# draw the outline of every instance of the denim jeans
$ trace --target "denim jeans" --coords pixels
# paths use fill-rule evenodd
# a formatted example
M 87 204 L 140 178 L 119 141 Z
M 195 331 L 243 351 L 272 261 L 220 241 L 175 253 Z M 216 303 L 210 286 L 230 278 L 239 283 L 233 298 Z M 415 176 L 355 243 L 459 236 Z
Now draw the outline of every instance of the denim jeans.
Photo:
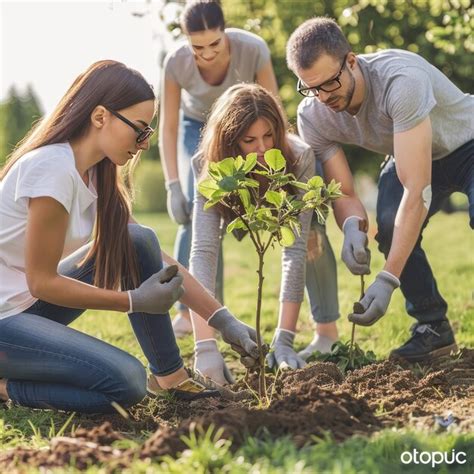
M 306 291 L 310 304 L 312 320 L 317 323 L 327 323 L 336 321 L 340 316 L 338 303 L 337 270 L 335 256 L 327 235 L 325 226 L 318 223 L 315 214 L 311 224 L 311 231 L 317 233 L 321 249 L 321 254 L 314 260 L 307 260 L 306 267 Z M 315 171 L 317 175 L 323 176 L 323 171 L 320 162 L 316 160 L 316 167 Z
M 194 177 L 191 165 L 191 159 L 197 151 L 201 137 L 201 133 L 204 123 L 185 116 L 181 116 L 178 143 L 178 170 L 181 187 L 191 209 L 193 204 L 194 194 Z M 187 225 L 179 225 L 174 246 L 174 256 L 177 261 L 181 263 L 184 267 L 189 268 L 189 262 L 192 239 L 192 225 L 190 221 Z M 216 298 L 223 304 L 223 261 L 222 246 L 221 244 L 219 255 L 216 282 Z M 188 308 L 181 303 L 177 303 L 177 309 L 181 311 Z
M 400 277 L 401 289 L 406 301 L 406 311 L 421 323 L 424 323 L 446 319 L 447 304 L 438 290 L 436 281 L 426 255 L 421 246 L 423 231 L 432 216 L 439 211 L 444 200 L 455 192 L 461 192 L 467 195 L 469 203 L 470 226 L 474 229 L 474 141 L 473 139 L 444 158 L 432 162 L 432 200 L 428 214 L 414 248 L 408 259 Z M 382 171 L 379 180 L 379 191 L 377 205 L 377 215 L 378 233 L 375 237 L 379 244 L 379 250 L 387 257 L 391 247 L 395 217 L 403 194 L 403 188 L 396 173 L 396 165 L 392 157 Z
M 0 377 L 7 378 L 7 389 L 10 399 L 21 405 L 36 408 L 51 408 L 88 413 L 103 413 L 114 412 L 111 402 L 127 407 L 139 402 L 146 395 L 146 371 L 140 361 L 124 351 L 98 339 L 67 327 L 86 310 L 63 307 L 39 300 L 22 313 L 0 320 Z M 148 361 L 151 372 L 158 375 L 167 375 L 182 367 L 183 363 L 175 339 L 169 314 L 153 315 L 134 313 L 128 316 L 138 341 Z M 153 230 L 136 224 L 129 224 L 129 231 L 137 256 L 140 272 L 140 282 L 144 281 L 163 267 L 159 243 Z M 77 267 L 77 263 L 88 251 L 89 243 L 61 262 L 58 270 L 60 274 L 92 285 L 94 262 Z

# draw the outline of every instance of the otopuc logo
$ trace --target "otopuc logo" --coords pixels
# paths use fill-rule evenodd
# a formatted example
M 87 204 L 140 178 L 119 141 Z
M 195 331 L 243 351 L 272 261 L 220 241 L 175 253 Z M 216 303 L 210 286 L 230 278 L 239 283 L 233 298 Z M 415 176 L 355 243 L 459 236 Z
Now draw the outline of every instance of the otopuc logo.
M 441 464 L 465 464 L 467 461 L 466 453 L 462 451 L 456 452 L 454 449 L 449 452 L 445 452 L 435 451 L 431 452 L 425 451 L 418 451 L 417 449 L 413 449 L 413 451 L 405 451 L 401 454 L 400 459 L 403 464 L 422 464 L 429 465 L 433 468 Z

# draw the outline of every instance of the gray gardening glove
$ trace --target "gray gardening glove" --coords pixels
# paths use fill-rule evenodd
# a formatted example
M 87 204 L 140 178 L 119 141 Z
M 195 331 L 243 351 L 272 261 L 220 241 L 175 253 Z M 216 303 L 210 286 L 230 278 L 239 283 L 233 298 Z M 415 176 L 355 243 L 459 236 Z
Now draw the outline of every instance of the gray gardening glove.
M 353 313 L 348 316 L 349 321 L 362 326 L 370 326 L 382 317 L 386 313 L 393 291 L 400 286 L 400 282 L 398 278 L 386 271 L 381 271 L 376 277 L 375 281 L 368 288 L 364 296 L 360 301 L 361 306 L 366 310 L 362 314 Z
M 361 230 L 359 230 L 361 219 L 355 216 L 348 217 L 343 225 L 344 240 L 341 257 L 347 267 L 353 274 L 357 275 L 370 274 L 370 251 L 367 246 L 368 242 L 367 233 Z
M 131 305 L 129 313 L 136 312 L 140 312 L 152 314 L 165 314 L 183 294 L 185 289 L 181 286 L 184 278 L 179 274 L 177 265 L 171 265 L 154 274 L 145 281 L 137 288 L 128 292 Z
M 266 358 L 268 364 L 271 369 L 276 366 L 279 370 L 296 369 L 304 367 L 307 363 L 293 350 L 293 344 L 295 336 L 294 332 L 281 328 L 276 330 L 270 348 L 274 350 L 268 354 Z
M 222 385 L 233 384 L 235 381 L 226 364 L 217 346 L 217 342 L 214 338 L 205 340 L 197 341 L 195 345 L 195 353 L 194 370 L 203 376 L 210 379 L 217 384 Z
M 226 307 L 222 307 L 211 316 L 208 321 L 208 325 L 216 329 L 221 333 L 223 340 L 227 343 L 244 358 L 258 359 L 258 348 L 256 342 L 256 332 L 254 329 L 240 321 L 231 314 Z
M 181 225 L 188 224 L 190 221 L 191 210 L 188 202 L 182 191 L 179 180 L 174 180 L 166 183 L 167 195 L 167 210 L 169 215 L 176 223 Z

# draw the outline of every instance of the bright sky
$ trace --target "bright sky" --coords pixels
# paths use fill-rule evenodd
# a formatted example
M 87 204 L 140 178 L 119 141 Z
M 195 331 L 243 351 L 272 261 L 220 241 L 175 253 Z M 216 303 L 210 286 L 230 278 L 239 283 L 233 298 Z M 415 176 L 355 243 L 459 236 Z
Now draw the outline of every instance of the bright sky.
M 76 77 L 92 63 L 101 59 L 115 59 L 140 71 L 151 84 L 157 87 L 159 74 L 158 59 L 161 51 L 165 50 L 164 41 L 169 45 L 170 39 L 159 19 L 162 1 L 156 0 L 152 3 L 144 1 L 49 1 L 0 1 L 0 100 L 4 100 L 10 86 L 14 84 L 21 90 L 30 82 L 36 92 L 46 113 L 50 112 Z M 133 16 L 131 12 L 146 13 L 140 18 Z

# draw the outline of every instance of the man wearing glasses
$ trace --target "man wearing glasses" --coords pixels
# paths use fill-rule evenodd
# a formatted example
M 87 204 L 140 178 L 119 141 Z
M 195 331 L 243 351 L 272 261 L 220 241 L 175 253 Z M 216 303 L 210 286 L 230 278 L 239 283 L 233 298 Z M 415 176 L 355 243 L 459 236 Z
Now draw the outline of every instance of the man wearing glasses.
M 418 55 L 400 50 L 385 50 L 373 54 L 355 55 L 338 25 L 329 18 L 314 18 L 303 23 L 290 37 L 287 47 L 287 65 L 298 77 L 298 92 L 306 97 L 298 107 L 298 128 L 303 139 L 313 147 L 316 158 L 322 162 L 326 179 L 340 181 L 345 196 L 334 203 L 335 217 L 344 234 L 342 259 L 353 274 L 370 274 L 370 255 L 367 244 L 366 212 L 354 191 L 353 179 L 341 144 L 353 144 L 391 157 L 380 175 L 377 206 L 378 244 L 387 261 L 360 302 L 364 309 L 363 314 L 349 314 L 349 320 L 357 324 L 370 326 L 383 316 L 387 310 L 393 291 L 400 286 L 406 301 L 406 311 L 418 321 L 412 329 L 412 337 L 401 347 L 392 351 L 392 355 L 413 362 L 449 353 L 456 349 L 455 339 L 447 317 L 447 304 L 440 294 L 427 258 L 421 247 L 421 233 L 431 216 L 438 211 L 444 199 L 455 191 L 461 191 L 469 197 L 470 225 L 474 228 L 474 96 L 462 92 L 443 74 Z

